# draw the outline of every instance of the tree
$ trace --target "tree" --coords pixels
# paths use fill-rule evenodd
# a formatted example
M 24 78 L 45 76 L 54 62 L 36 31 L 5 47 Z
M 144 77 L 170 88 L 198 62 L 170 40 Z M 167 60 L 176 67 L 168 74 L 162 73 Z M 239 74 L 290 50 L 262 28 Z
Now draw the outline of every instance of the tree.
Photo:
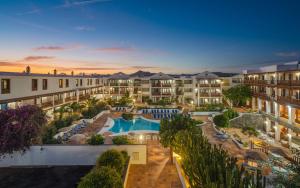
M 82 178 L 78 186 L 78 188 L 121 188 L 123 187 L 122 183 L 122 179 L 120 174 L 116 172 L 117 171 L 113 168 L 112 168 L 105 166 L 101 166 L 103 167 L 95 168 L 90 172 Z
M 102 135 L 92 135 L 91 138 L 90 137 L 87 141 L 89 145 L 99 145 L 104 144 L 104 139 Z
M 114 144 L 118 145 L 122 145 L 131 144 L 131 143 L 128 139 L 127 137 L 123 136 L 114 136 L 112 140 Z
M 96 165 L 97 167 L 106 166 L 113 168 L 120 174 L 122 173 L 124 168 L 125 162 L 125 161 L 122 154 L 116 150 L 112 149 L 113 150 L 108 150 L 101 155 L 97 160 Z
M 98 104 L 99 99 L 94 98 L 96 97 L 91 97 L 93 98 L 87 99 L 84 103 L 85 107 L 87 108 L 91 108 L 95 106 L 96 106 L 97 102 Z
M 224 97 L 230 101 L 234 106 L 238 106 L 245 105 L 247 100 L 251 98 L 251 90 L 249 86 L 243 85 L 237 85 L 227 90 L 224 90 L 223 93 Z
M 256 188 L 260 188 L 264 187 L 265 183 L 261 175 L 261 171 L 257 171 L 257 176 L 255 177 L 251 174 L 247 172 L 243 166 L 241 167 L 236 164 L 237 160 L 235 157 L 231 157 L 228 153 L 219 146 L 213 145 L 210 144 L 207 139 L 202 133 L 202 130 L 197 128 L 191 128 L 193 129 L 180 131 L 176 136 L 174 143 L 174 148 L 177 154 L 181 155 L 181 164 L 184 171 L 192 188 L 207 188 L 205 187 L 215 188 L 219 187 L 220 188 L 250 188 L 248 187 Z
M 229 121 L 228 117 L 222 114 L 218 115 L 216 115 L 213 119 L 214 124 L 219 127 L 228 127 L 229 125 Z
M 42 109 L 36 106 L 27 105 L 29 106 L 23 106 L 15 109 L 11 109 L 0 111 L 0 154 L 11 153 L 15 151 L 25 151 L 35 140 L 40 135 L 41 129 L 47 122 L 46 116 Z
M 70 110 L 71 108 L 73 112 L 79 112 L 82 108 L 82 107 L 79 103 L 75 102 L 74 102 L 69 105 Z
M 166 147 L 170 147 L 170 160 L 172 164 L 173 162 L 173 148 L 175 140 L 176 135 L 179 131 L 183 130 L 187 130 L 197 125 L 197 122 L 189 117 L 184 115 L 176 115 L 175 117 L 169 120 L 170 119 L 162 119 L 160 124 L 160 128 L 159 135 L 161 139 L 160 141 L 163 146 Z
M 68 105 L 64 104 L 65 105 L 61 105 L 56 111 L 55 109 L 55 113 L 58 113 L 59 114 L 58 119 L 61 120 L 64 114 L 64 113 L 69 112 L 71 111 L 70 107 Z

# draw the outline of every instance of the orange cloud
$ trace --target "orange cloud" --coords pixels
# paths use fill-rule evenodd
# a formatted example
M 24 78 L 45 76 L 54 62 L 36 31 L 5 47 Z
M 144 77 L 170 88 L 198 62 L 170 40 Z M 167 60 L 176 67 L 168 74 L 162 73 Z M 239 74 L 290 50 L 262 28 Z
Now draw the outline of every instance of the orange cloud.
M 39 51 L 44 51 L 42 50 L 49 51 L 59 51 L 67 49 L 65 47 L 57 46 L 39 46 L 41 47 L 37 47 L 32 50 Z
M 54 57 L 52 56 L 28 56 L 24 58 L 23 61 L 36 61 L 45 60 L 54 59 Z

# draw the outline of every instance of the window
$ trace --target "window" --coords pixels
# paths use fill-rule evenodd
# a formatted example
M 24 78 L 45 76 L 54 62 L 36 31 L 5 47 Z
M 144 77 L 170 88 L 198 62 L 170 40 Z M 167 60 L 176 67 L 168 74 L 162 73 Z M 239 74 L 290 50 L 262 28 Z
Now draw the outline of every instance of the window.
M 139 152 L 132 152 L 132 156 L 133 160 L 139 160 Z
M 92 81 L 94 80 L 90 79 L 90 85 L 92 85 Z
M 43 90 L 47 90 L 47 87 L 48 83 L 47 85 L 48 81 L 47 79 L 43 79 L 42 84 L 42 88 Z
M 99 79 L 96 79 L 96 85 L 99 85 Z
M 80 86 L 84 85 L 83 84 L 83 80 L 81 78 L 80 80 Z
M 1 82 L 1 93 L 4 94 L 9 94 L 10 92 L 10 79 L 2 79 Z
M 36 79 L 32 79 L 32 91 L 37 91 L 38 87 L 38 80 Z
M 70 87 L 69 86 L 69 79 L 67 79 L 65 80 L 66 88 Z
M 87 84 L 89 87 L 90 82 L 89 78 L 88 80 L 87 78 Z
M 59 88 L 63 88 L 63 79 L 59 79 Z
M 79 85 L 79 81 L 80 80 L 76 79 L 76 87 L 80 86 Z

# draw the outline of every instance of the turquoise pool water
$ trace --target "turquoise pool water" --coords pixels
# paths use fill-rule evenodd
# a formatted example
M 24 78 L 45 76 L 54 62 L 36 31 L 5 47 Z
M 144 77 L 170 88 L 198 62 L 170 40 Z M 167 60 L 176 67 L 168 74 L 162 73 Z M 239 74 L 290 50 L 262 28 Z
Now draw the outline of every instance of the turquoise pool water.
M 118 119 L 114 119 L 114 123 L 113 127 L 108 130 L 114 133 L 122 133 L 132 131 L 159 131 L 160 125 L 160 123 L 152 122 L 153 121 L 148 121 L 144 119 L 140 118 L 136 118 L 130 121 L 125 120 L 122 118 L 116 118 Z

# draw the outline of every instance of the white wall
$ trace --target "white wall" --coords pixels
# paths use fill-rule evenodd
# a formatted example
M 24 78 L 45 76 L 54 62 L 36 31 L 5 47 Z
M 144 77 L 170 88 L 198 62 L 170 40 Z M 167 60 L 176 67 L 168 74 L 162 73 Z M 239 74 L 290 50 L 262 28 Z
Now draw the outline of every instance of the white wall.
M 20 76 L 9 76 L 1 75 L 0 80 L 3 79 L 10 79 L 10 93 L 8 94 L 1 94 L 0 97 L 0 101 L 15 98 L 29 97 L 32 96 L 41 95 L 60 92 L 65 92 L 82 88 L 96 87 L 96 78 L 86 77 L 88 78 L 73 76 L 75 77 L 69 76 L 32 76 L 28 75 Z M 38 79 L 38 87 L 37 91 L 32 91 L 32 79 Z M 48 86 L 47 90 L 43 90 L 42 87 L 42 80 L 47 78 L 48 82 L 47 86 Z M 59 79 L 63 79 L 63 88 L 59 88 Z M 87 81 L 88 79 L 92 79 L 92 85 L 87 86 Z M 66 86 L 65 81 L 67 78 L 69 81 L 69 87 L 64 87 Z M 79 80 L 79 84 L 77 87 L 76 84 L 76 79 L 78 79 Z M 80 86 L 80 83 L 80 79 L 82 79 L 82 86 Z
M 19 166 L 43 166 L 47 165 L 52 166 L 71 165 L 95 165 L 97 159 L 101 154 L 107 150 L 111 149 L 115 149 L 119 151 L 126 150 L 131 158 L 131 164 L 146 164 L 147 158 L 146 152 L 147 150 L 146 145 L 119 145 L 121 146 L 113 145 L 102 145 L 98 146 L 82 145 L 44 145 L 42 151 L 40 146 L 31 146 L 23 155 L 19 152 L 15 152 L 14 154 L 5 156 L 0 158 L 0 167 Z M 138 158 L 133 157 L 134 152 L 138 152 Z

